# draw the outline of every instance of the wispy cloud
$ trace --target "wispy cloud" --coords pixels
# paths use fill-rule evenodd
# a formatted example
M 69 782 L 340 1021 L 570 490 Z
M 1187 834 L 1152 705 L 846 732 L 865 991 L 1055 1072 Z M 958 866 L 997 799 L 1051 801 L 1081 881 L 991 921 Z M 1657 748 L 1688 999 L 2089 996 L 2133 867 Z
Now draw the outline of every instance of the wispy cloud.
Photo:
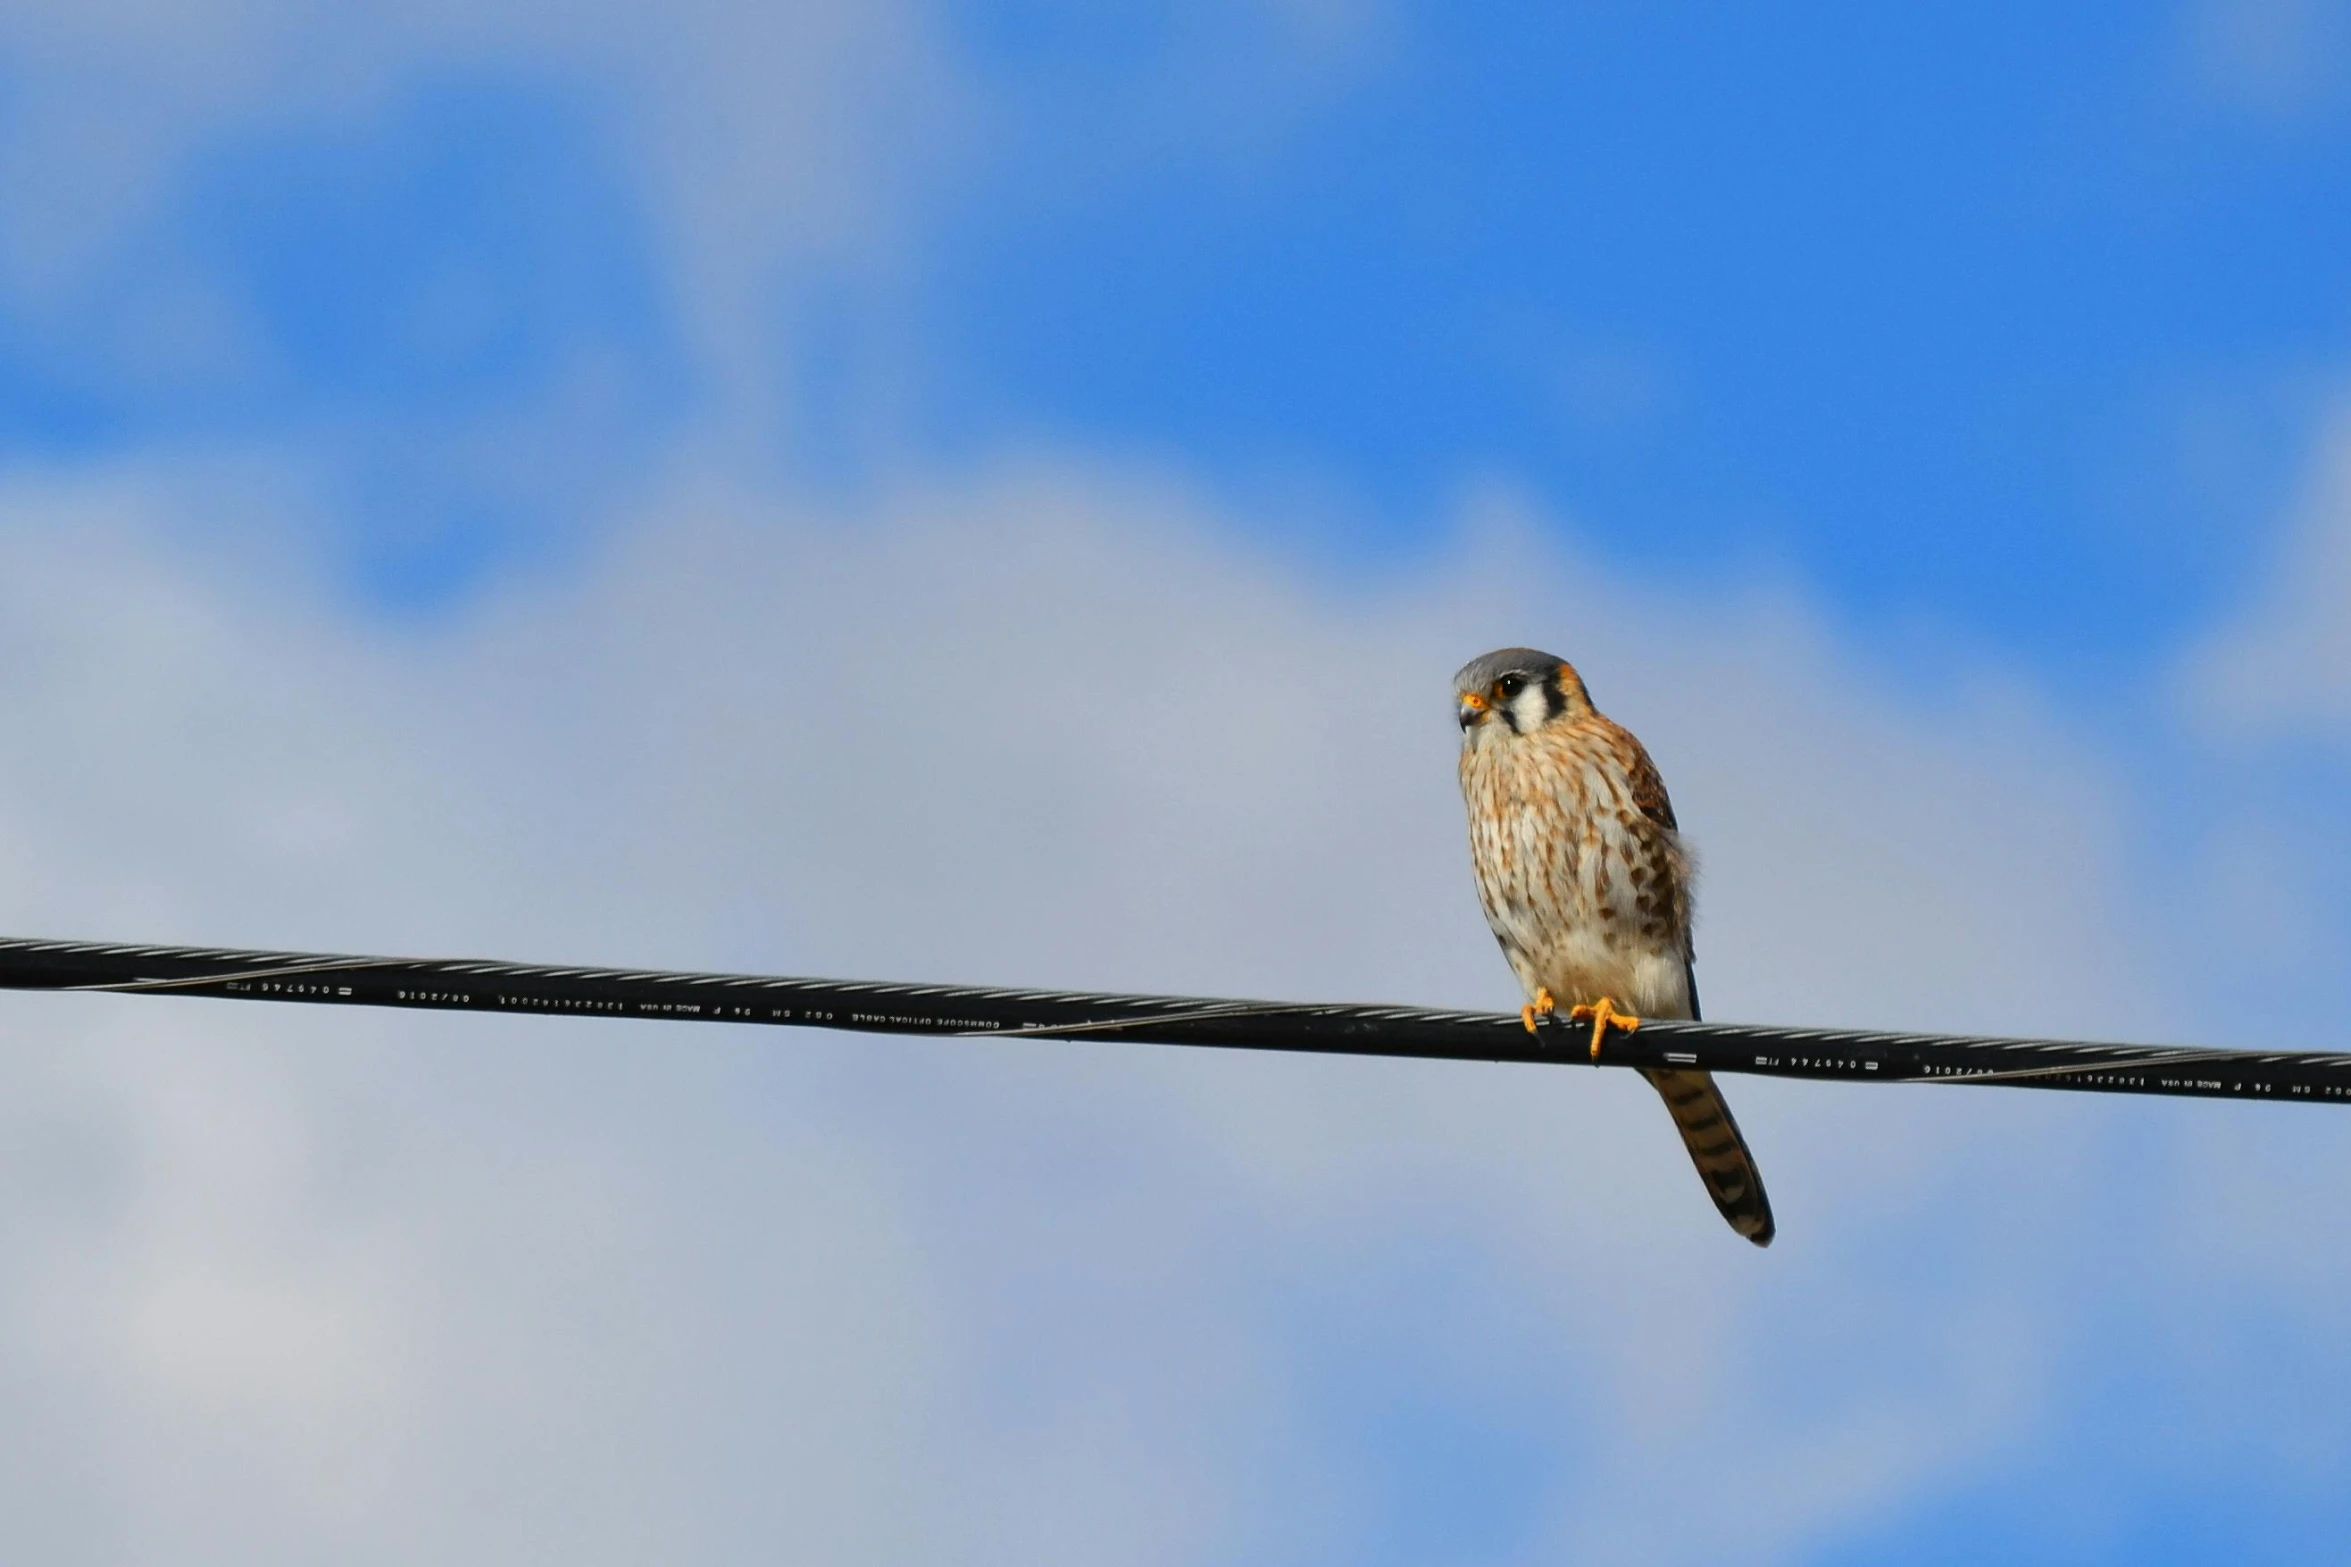
M 2234 619 L 2218 628 L 2189 665 L 2188 690 L 2195 711 L 2214 731 L 2239 739 L 2252 730 L 2313 732 L 2340 737 L 2351 718 L 2351 400 L 2342 400 L 2318 422 L 2304 481 L 2265 581 Z
M 703 1559 L 805 1551 L 879 1559 L 1171 1560 L 1259 1552 L 1382 1516 L 1368 1485 L 1419 1417 L 1375 1407 L 1443 1354 L 1454 1419 L 1507 1443 L 1528 1483 L 1503 1558 L 1576 1544 L 1622 1559 L 1776 1558 L 1873 1518 L 2024 1439 L 2065 1391 L 2042 1383 L 2086 1284 L 2064 1250 L 2109 1215 L 2084 1152 L 2129 1123 L 2097 1105 L 1738 1085 L 1788 1232 L 1763 1265 L 1725 1240 L 1640 1085 L 1605 1076 L 777 1038 L 82 1000 L 27 1004 L 6 1098 L 46 1172 L 9 1202 L 25 1285 L 0 1354 L 38 1394 L 12 1405 L 10 1450 L 50 1432 L 10 1509 L 24 1538 L 190 1542 L 249 1560 L 564 1548 L 590 1562 L 686 1540 Z M 1798 603 L 1673 598 L 1560 554 L 1507 499 L 1465 506 L 1449 578 L 1329 599 L 1245 548 L 1175 479 L 1044 458 L 908 483 L 854 518 L 801 514 L 719 477 L 684 479 L 581 581 L 518 586 L 435 632 L 356 629 L 290 608 L 286 581 L 173 553 L 166 487 L 17 489 L 2 610 L 19 668 L 0 811 L 10 925 L 131 936 L 1503 1004 L 1510 998 L 1465 883 L 1441 678 L 1467 650 L 1528 636 L 1581 654 L 1601 699 L 1651 739 L 1709 858 L 1701 969 L 1717 1014 L 2147 1032 L 2161 994 L 2112 910 L 2114 783 L 2021 697 L 1990 695 L 1924 714 L 1856 679 Z M 1434 1295 L 1392 1293 L 1430 1247 L 1460 1259 Z M 1663 1477 L 1717 1474 L 1697 1506 Z M 1334 1350 L 1318 1314 L 1357 1324 Z
M 2270 119 L 2292 121 L 2344 104 L 2351 81 L 2351 10 L 2336 0 L 2201 0 L 2184 11 L 2188 20 L 2186 50 L 2193 81 L 2210 97 L 2231 107 Z

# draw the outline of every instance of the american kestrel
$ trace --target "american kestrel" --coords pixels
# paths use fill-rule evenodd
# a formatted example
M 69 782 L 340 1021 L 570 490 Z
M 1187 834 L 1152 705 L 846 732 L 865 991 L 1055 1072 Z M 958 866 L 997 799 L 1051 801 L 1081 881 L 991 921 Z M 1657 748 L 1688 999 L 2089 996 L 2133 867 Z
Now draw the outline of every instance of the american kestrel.
M 1691 863 L 1660 775 L 1636 737 L 1596 711 L 1575 668 L 1556 656 L 1522 647 L 1489 653 L 1465 666 L 1454 678 L 1462 743 L 1459 766 L 1477 885 L 1486 918 L 1530 1001 L 1521 1013 L 1529 1029 L 1563 1005 L 1571 1021 L 1592 1023 L 1591 1050 L 1596 1059 L 1608 1028 L 1636 1029 L 1641 1016 L 1696 1020 L 1700 1011 L 1693 969 Z M 1774 1223 L 1756 1165 L 1711 1074 L 1699 1070 L 1642 1069 L 1661 1095 L 1713 1200 L 1733 1229 L 1761 1247 L 1773 1239 Z

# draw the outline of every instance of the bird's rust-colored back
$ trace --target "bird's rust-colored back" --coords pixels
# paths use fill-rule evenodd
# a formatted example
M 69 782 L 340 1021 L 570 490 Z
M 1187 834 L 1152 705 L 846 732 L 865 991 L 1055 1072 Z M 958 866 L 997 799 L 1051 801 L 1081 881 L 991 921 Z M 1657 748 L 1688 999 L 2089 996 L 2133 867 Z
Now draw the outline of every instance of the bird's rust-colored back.
M 1699 1010 L 1693 972 L 1691 861 L 1660 774 L 1636 737 L 1595 710 L 1580 677 L 1564 660 L 1515 648 L 1487 656 L 1464 669 L 1456 682 L 1463 732 L 1460 772 L 1479 894 L 1487 919 L 1531 1002 L 1546 993 L 1561 1007 L 1611 1002 L 1639 1016 L 1695 1019 Z M 1702 1071 L 1645 1073 L 1659 1090 L 1713 1199 L 1733 1228 L 1760 1245 L 1772 1239 L 1773 1224 L 1758 1172 L 1715 1083 Z

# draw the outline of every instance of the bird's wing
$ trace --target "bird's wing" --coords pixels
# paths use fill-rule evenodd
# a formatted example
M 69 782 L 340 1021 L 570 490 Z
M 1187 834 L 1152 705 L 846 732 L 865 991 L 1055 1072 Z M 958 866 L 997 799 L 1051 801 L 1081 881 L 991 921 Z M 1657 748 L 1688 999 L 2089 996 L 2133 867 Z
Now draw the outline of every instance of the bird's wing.
M 1768 1246 L 1776 1233 L 1773 1218 L 1757 1166 L 1715 1081 L 1709 1072 L 1645 1068 L 1642 1073 L 1661 1094 L 1700 1176 L 1719 1211 L 1734 1230 L 1758 1246 Z
M 1612 725 L 1618 758 L 1624 767 L 1632 805 L 1657 827 L 1662 828 L 1673 846 L 1667 857 L 1676 868 L 1674 878 L 1679 896 L 1679 911 L 1683 926 L 1682 941 L 1691 1018 L 1698 1017 L 1696 981 L 1688 966 L 1695 953 L 1691 932 L 1690 868 L 1687 848 L 1680 845 L 1677 819 L 1661 775 L 1639 739 L 1620 727 Z
M 1678 823 L 1661 775 L 1644 747 L 1630 732 L 1612 725 L 1618 737 L 1630 787 L 1632 802 L 1646 817 L 1669 831 L 1678 831 Z

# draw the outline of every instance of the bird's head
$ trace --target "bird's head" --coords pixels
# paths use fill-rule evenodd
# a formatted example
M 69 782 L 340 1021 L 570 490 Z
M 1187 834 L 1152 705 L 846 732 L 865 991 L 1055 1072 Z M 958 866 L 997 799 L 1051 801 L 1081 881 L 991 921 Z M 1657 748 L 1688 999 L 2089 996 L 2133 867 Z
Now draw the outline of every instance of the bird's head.
M 1583 682 L 1572 666 L 1554 655 L 1526 648 L 1510 648 L 1488 653 L 1464 666 L 1455 677 L 1457 716 L 1466 742 L 1475 742 L 1482 734 L 1504 732 L 1512 736 L 1530 733 L 1554 721 L 1589 716 L 1593 710 Z

